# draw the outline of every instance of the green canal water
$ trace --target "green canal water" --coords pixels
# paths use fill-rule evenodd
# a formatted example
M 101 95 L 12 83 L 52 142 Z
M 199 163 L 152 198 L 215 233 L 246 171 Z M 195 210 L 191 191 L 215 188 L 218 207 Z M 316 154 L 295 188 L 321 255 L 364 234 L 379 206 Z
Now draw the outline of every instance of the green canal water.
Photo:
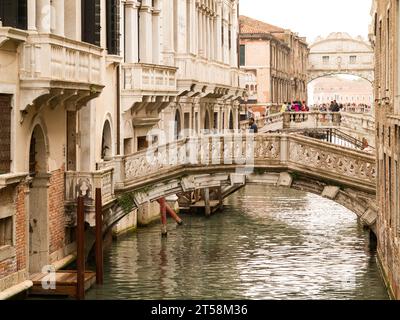
M 225 201 L 225 210 L 208 219 L 201 216 L 184 215 L 185 226 L 179 227 L 170 221 L 168 239 L 161 239 L 159 225 L 143 228 L 115 242 L 105 253 L 105 284 L 101 287 L 96 287 L 88 292 L 87 299 L 314 299 L 389 299 L 376 262 L 376 253 L 369 242 L 369 234 L 357 222 L 355 214 L 326 199 L 299 191 L 263 186 L 248 186 Z

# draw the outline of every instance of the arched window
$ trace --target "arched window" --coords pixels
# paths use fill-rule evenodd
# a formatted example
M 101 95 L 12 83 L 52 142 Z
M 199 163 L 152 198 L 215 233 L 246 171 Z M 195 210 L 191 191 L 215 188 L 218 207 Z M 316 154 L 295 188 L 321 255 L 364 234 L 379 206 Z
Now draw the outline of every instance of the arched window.
M 103 129 L 102 138 L 101 158 L 101 159 L 105 160 L 109 159 L 112 155 L 112 134 L 110 122 L 107 120 L 104 125 Z

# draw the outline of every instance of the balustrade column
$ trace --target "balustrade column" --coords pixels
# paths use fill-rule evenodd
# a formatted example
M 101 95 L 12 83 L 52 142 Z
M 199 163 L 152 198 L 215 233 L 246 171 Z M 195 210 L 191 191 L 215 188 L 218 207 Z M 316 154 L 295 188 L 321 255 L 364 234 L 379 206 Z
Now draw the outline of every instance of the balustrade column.
M 215 60 L 215 21 L 214 17 L 211 17 L 211 28 L 210 35 L 209 35 L 211 39 L 210 58 L 211 60 Z
M 216 49 L 217 54 L 216 58 L 220 63 L 222 60 L 222 5 L 221 3 L 217 3 L 217 8 L 216 27 L 216 45 L 217 51 Z
M 125 61 L 128 63 L 137 63 L 139 58 L 138 51 L 138 9 L 136 1 L 127 1 L 125 4 L 125 53 L 126 51 Z
M 43 33 L 50 33 L 51 31 L 51 9 L 50 0 L 37 0 L 36 3 L 36 18 L 37 28 L 38 32 Z
M 207 58 L 208 52 L 208 48 L 207 44 L 208 40 L 207 23 L 207 19 L 205 14 L 203 13 L 202 17 L 203 23 L 202 21 L 203 30 L 202 28 L 203 38 L 203 49 L 204 47 L 203 55 L 206 59 Z
M 289 144 L 288 137 L 286 136 L 281 136 L 280 139 L 280 159 L 282 165 L 288 161 L 289 161 Z
M 65 23 L 64 6 L 64 0 L 57 0 L 52 2 L 54 5 L 54 10 L 52 10 L 51 15 L 52 15 L 51 19 L 53 20 L 54 19 L 55 24 L 55 28 L 54 33 L 60 36 L 64 37 L 65 35 L 65 26 L 64 21 Z M 55 16 L 53 18 L 53 14 L 54 12 Z
M 210 59 L 211 57 L 211 28 L 210 17 L 207 13 L 206 18 L 206 30 L 207 38 L 206 36 L 207 42 L 207 59 Z
M 153 58 L 152 60 L 153 64 L 160 64 L 160 11 L 158 7 L 158 1 L 155 1 L 155 6 L 153 12 L 153 18 L 152 22 L 153 28 Z
M 140 33 L 141 37 L 140 42 L 140 62 L 145 63 L 152 63 L 152 59 L 153 55 L 152 53 L 153 39 L 153 35 L 152 12 L 152 5 L 151 0 L 142 0 L 142 6 L 140 10 Z
M 199 56 L 202 56 L 204 51 L 203 42 L 203 36 L 204 38 L 203 29 L 203 25 L 202 12 L 200 8 L 198 10 L 198 52 Z
M 36 0 L 28 0 L 28 30 L 32 31 L 36 31 L 37 30 L 36 23 Z

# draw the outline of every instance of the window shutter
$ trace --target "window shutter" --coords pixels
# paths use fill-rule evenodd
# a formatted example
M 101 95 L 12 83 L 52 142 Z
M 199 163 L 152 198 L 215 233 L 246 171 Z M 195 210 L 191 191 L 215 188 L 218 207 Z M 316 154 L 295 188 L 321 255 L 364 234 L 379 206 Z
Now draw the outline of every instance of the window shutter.
M 0 2 L 0 17 L 2 21 L 3 26 L 10 27 L 14 27 L 16 28 L 18 24 L 18 1 L 14 0 L 3 0 L 1 1 Z
M 100 20 L 101 15 L 100 4 L 100 0 L 82 0 L 82 41 L 85 42 L 100 46 L 100 39 L 101 29 Z
M 0 97 L 0 174 L 4 173 L 8 173 L 10 171 L 11 155 L 11 95 L 3 95 L 3 93 Z
M 94 44 L 98 46 L 100 46 L 101 32 L 101 7 L 100 0 L 95 0 L 94 7 L 94 18 L 95 24 L 94 28 L 95 32 L 94 33 Z
M 120 52 L 120 0 L 107 0 L 107 45 L 108 53 L 118 55 Z
M 17 27 L 20 29 L 27 30 L 27 0 L 18 0 L 18 22 Z

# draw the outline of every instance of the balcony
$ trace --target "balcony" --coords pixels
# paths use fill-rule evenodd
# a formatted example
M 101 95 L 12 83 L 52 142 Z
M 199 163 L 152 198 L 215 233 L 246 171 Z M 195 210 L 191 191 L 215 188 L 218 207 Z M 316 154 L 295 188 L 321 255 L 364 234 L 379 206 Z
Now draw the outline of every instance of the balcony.
M 176 73 L 177 69 L 174 67 L 150 64 L 135 63 L 133 64 L 126 64 L 122 65 L 123 75 L 122 100 L 124 112 L 128 110 L 136 103 L 144 102 L 144 98 L 150 100 L 145 102 L 166 102 L 170 96 L 175 96 L 177 93 L 177 85 Z
M 193 84 L 198 84 L 200 89 L 204 89 L 206 86 L 206 93 L 215 93 L 216 90 L 225 94 L 224 89 L 231 90 L 235 93 L 240 89 L 242 94 L 245 86 L 241 87 L 245 75 L 241 75 L 239 69 L 233 68 L 231 66 L 216 62 L 207 60 L 203 58 L 197 58 L 190 56 L 182 56 L 176 58 L 176 64 L 178 68 L 178 86 L 180 91 L 191 91 Z
M 62 101 L 78 105 L 82 105 L 100 94 L 102 89 L 104 62 L 103 49 L 92 45 L 73 40 L 68 39 L 51 34 L 41 34 L 37 35 L 30 35 L 27 41 L 22 47 L 20 76 L 22 92 L 21 112 L 31 105 L 37 105 L 49 103 L 54 104 Z

